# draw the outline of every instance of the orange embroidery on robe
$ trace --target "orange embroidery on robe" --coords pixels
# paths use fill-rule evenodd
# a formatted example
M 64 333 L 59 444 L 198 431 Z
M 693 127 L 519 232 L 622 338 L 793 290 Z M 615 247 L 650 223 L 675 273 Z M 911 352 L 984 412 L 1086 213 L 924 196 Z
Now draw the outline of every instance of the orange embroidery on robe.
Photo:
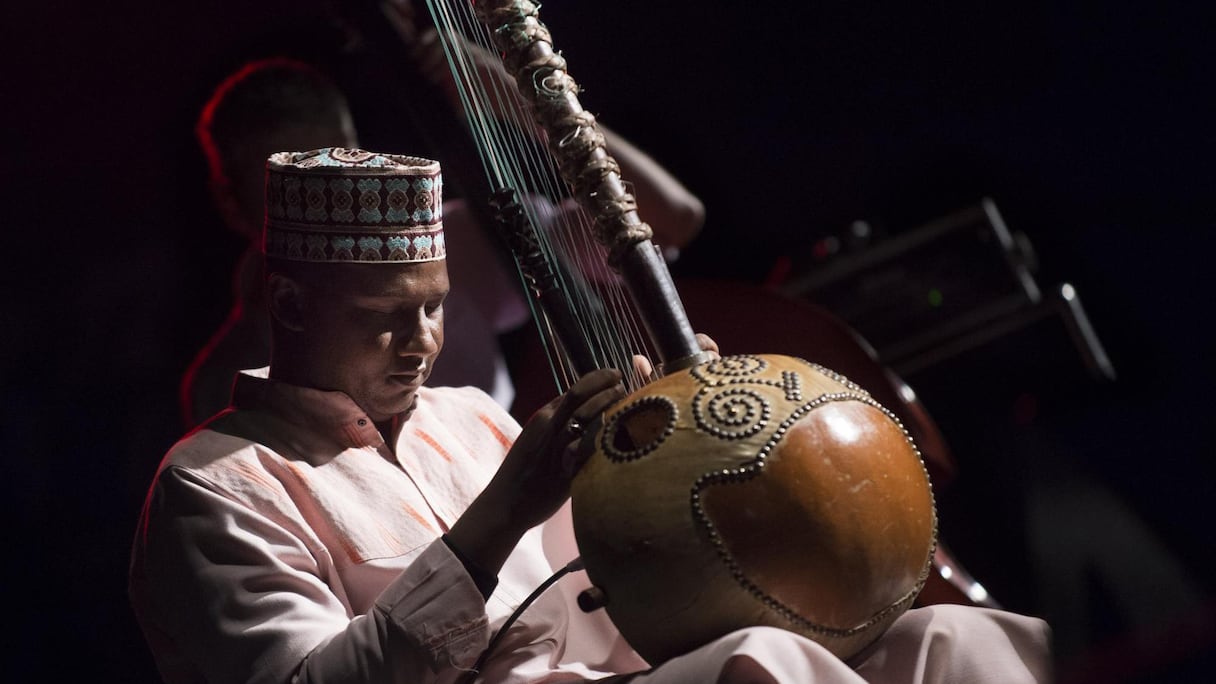
M 402 502 L 402 506 L 407 513 L 418 522 L 428 529 L 428 530 L 435 531 L 434 525 L 413 507 L 406 502 Z
M 511 440 L 501 431 L 491 418 L 484 414 L 478 414 L 479 420 L 488 427 L 491 432 L 502 445 L 505 449 L 509 449 L 512 444 Z
M 432 436 L 420 429 L 415 428 L 414 433 L 429 445 L 447 462 L 452 462 L 452 457 Z
M 366 560 L 360 551 L 344 533 L 340 525 L 331 525 L 337 542 L 351 562 L 359 563 Z M 308 520 L 312 520 L 315 526 L 317 520 L 322 520 L 326 518 L 313 500 L 305 498 L 297 501 L 300 506 L 302 515 Z M 283 464 L 294 475 L 301 486 L 311 492 L 313 488 L 305 471 L 296 464 L 285 460 Z
M 389 529 L 377 521 L 377 525 L 382 541 L 398 555 L 404 552 L 404 546 L 400 539 Z M 407 505 L 407 512 L 417 519 L 420 519 L 415 511 Z

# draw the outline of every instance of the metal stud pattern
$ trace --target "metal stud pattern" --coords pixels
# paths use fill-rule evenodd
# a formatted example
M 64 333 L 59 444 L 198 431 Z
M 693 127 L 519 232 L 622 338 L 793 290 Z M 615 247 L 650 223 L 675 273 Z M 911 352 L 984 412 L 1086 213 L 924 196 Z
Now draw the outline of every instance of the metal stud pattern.
M 769 364 L 765 359 L 754 355 L 733 355 L 719 358 L 709 363 L 697 366 L 692 369 L 692 376 L 703 383 L 714 383 L 719 382 L 724 378 L 740 378 L 759 374 L 768 368 Z
M 721 439 L 735 440 L 749 437 L 761 431 L 768 423 L 772 413 L 772 408 L 768 400 L 752 388 L 732 387 L 714 392 L 707 388 L 696 395 L 692 403 L 692 413 L 698 428 Z
M 790 401 L 802 401 L 802 390 L 801 377 L 796 373 L 792 371 L 782 371 L 782 385 L 785 394 L 785 398 Z

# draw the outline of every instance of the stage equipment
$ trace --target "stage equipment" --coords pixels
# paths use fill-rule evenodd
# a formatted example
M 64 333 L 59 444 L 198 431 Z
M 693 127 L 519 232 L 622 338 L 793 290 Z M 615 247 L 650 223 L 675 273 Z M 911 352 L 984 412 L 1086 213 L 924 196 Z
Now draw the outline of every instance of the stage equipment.
M 856 222 L 842 235 L 828 235 L 815 242 L 809 254 L 795 259 L 797 274 L 779 285 L 782 293 L 814 302 L 843 319 L 873 344 L 881 361 L 907 377 L 1046 319 L 1061 320 L 1085 370 L 1096 380 L 1113 380 L 1116 372 L 1086 313 L 1075 285 L 1065 281 L 1045 288 L 1039 282 L 1038 256 L 1027 233 L 1009 229 L 993 198 L 986 198 L 905 232 L 877 237 L 866 222 Z

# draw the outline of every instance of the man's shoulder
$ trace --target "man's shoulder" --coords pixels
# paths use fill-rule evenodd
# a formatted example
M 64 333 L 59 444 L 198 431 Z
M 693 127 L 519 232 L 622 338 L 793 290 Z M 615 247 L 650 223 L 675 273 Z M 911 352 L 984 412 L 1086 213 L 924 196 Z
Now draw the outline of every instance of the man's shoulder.
M 238 461 L 255 459 L 260 445 L 251 440 L 214 429 L 208 423 L 192 431 L 183 437 L 169 449 L 160 468 L 175 467 L 198 471 L 219 467 Z
M 259 508 L 267 506 L 274 508 L 290 498 L 283 483 L 283 474 L 292 471 L 283 456 L 272 448 L 247 438 L 212 429 L 205 425 L 185 436 L 169 449 L 158 468 L 154 482 L 180 493 L 182 485 L 192 492 L 206 490 L 225 498 Z

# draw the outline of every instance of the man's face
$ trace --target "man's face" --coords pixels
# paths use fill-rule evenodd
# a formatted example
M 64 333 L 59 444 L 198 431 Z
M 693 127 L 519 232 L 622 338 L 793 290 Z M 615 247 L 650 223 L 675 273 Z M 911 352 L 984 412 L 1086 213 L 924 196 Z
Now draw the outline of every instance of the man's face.
M 325 264 L 323 269 L 314 269 L 314 277 L 305 289 L 301 309 L 305 350 L 309 360 L 309 384 L 317 389 L 344 391 L 377 423 L 412 409 L 417 390 L 424 384 L 443 345 L 443 302 L 450 289 L 445 260 L 410 264 Z

